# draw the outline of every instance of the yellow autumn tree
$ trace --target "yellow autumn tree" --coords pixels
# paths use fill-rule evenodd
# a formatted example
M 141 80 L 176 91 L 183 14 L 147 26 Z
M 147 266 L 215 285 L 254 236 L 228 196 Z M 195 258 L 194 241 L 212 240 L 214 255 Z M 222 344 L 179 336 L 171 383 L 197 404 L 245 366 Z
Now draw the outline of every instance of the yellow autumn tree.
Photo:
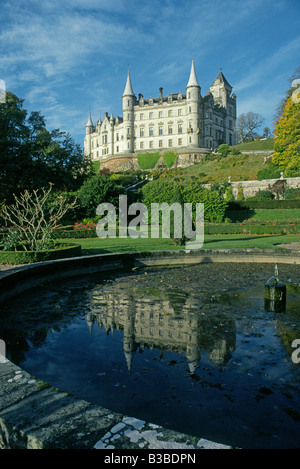
M 275 124 L 275 130 L 274 155 L 272 161 L 280 167 L 284 173 L 285 177 L 300 175 L 300 88 L 292 91 L 294 92 L 288 97 L 282 114 Z

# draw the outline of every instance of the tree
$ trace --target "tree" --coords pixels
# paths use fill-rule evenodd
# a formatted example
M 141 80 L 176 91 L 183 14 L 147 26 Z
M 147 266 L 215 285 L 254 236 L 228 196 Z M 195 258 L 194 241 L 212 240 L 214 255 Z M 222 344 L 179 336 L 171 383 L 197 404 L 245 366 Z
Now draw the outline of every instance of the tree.
M 238 138 L 242 143 L 246 141 L 253 141 L 256 135 L 255 131 L 263 124 L 264 120 L 262 116 L 257 113 L 249 112 L 240 115 L 237 120 L 236 131 Z
M 287 98 L 283 113 L 275 124 L 275 131 L 274 131 L 276 138 L 274 144 L 274 155 L 272 161 L 280 167 L 286 177 L 292 176 L 300 173 L 300 105 L 299 101 L 293 98 L 293 92 L 298 89 L 295 87 L 291 87 L 289 97 Z
M 266 138 L 272 138 L 272 133 L 269 127 L 264 127 L 263 132 L 263 137 Z
M 5 221 L 8 226 L 11 226 L 7 234 L 1 241 L 4 250 L 13 250 L 38 251 L 51 247 L 53 242 L 53 233 L 60 225 L 59 223 L 67 211 L 75 207 L 76 200 L 70 203 L 67 202 L 66 197 L 61 196 L 49 203 L 50 196 L 52 189 L 52 185 L 47 189 L 43 187 L 40 191 L 34 190 L 32 193 L 26 190 L 18 197 L 14 196 L 14 204 L 9 205 L 3 204 L 1 210 L 1 216 Z
M 117 208 L 119 204 L 119 195 L 124 194 L 124 188 L 109 178 L 101 174 L 97 175 L 93 176 L 86 180 L 77 193 L 79 202 L 82 210 L 82 217 L 86 218 L 91 217 L 91 218 L 96 217 L 96 210 L 99 204 L 106 202 L 111 203 Z
M 24 100 L 19 98 L 11 92 L 6 92 L 6 102 L 0 104 L 0 201 L 5 199 L 8 203 L 13 201 L 13 194 L 17 195 L 26 190 L 38 189 L 51 183 L 56 191 L 77 190 L 82 184 L 90 172 L 90 162 L 84 158 L 82 149 L 68 133 L 57 130 L 49 131 L 46 127 L 45 120 L 38 111 L 29 113 L 23 108 Z
M 300 78 L 300 67 L 297 67 L 292 75 L 289 79 L 290 84 L 289 88 L 286 92 L 285 96 L 281 101 L 278 107 L 274 118 L 275 124 L 280 118 L 284 111 L 285 106 L 288 99 L 292 94 L 294 90 L 293 85 L 294 80 L 299 80 Z

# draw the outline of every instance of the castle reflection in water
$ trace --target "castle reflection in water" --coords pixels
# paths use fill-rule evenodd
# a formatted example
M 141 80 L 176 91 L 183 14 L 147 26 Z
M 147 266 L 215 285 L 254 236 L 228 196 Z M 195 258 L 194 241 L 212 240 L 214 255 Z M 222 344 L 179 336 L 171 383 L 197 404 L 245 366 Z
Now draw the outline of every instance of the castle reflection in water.
M 116 330 L 123 330 L 123 351 L 126 359 L 128 370 L 131 370 L 134 356 L 137 350 L 142 351 L 146 348 L 185 354 L 190 373 L 195 373 L 201 359 L 201 352 L 206 352 L 209 356 L 210 361 L 217 365 L 224 365 L 231 357 L 231 352 L 236 348 L 236 328 L 235 321 L 224 314 L 213 314 L 219 305 L 212 304 L 205 308 L 205 314 L 199 303 L 199 298 L 180 292 L 174 295 L 159 291 L 146 292 L 142 295 L 138 288 L 129 288 L 119 287 L 115 284 L 100 287 L 93 290 L 91 301 L 92 312 L 88 312 L 86 320 L 91 333 L 96 324 L 105 330 L 107 334 Z

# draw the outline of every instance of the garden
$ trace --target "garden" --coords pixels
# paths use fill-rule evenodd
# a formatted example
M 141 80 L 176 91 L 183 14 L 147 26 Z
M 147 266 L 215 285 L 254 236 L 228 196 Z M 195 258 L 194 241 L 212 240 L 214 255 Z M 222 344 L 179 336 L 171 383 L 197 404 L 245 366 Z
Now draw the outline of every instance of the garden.
M 300 231 L 300 207 L 297 189 L 292 199 L 290 189 L 286 200 L 276 200 L 258 195 L 256 199 L 238 201 L 226 200 L 227 185 L 217 186 L 208 189 L 193 181 L 173 181 L 160 178 L 147 182 L 139 189 L 132 191 L 128 188 L 128 175 L 111 175 L 97 174 L 89 177 L 77 192 L 55 193 L 52 186 L 31 192 L 27 191 L 15 197 L 14 204 L 3 204 L 1 209 L 0 264 L 23 264 L 74 256 L 113 252 L 125 252 L 147 250 L 180 249 L 186 242 L 184 235 L 179 239 L 174 237 L 174 232 L 171 225 L 171 236 L 165 239 L 161 232 L 159 238 L 151 238 L 151 233 L 135 238 L 106 237 L 102 238 L 97 237 L 96 227 L 101 217 L 96 215 L 96 207 L 104 201 L 116 206 L 118 219 L 119 196 L 126 194 L 129 203 L 142 202 L 149 210 L 150 218 L 152 203 L 164 204 L 188 203 L 192 204 L 193 223 L 196 228 L 195 207 L 199 202 L 204 204 L 204 248 L 247 248 L 251 247 L 278 248 L 283 244 L 298 242 Z M 132 220 L 137 214 L 128 215 L 128 221 Z M 148 218 L 149 227 L 152 221 Z

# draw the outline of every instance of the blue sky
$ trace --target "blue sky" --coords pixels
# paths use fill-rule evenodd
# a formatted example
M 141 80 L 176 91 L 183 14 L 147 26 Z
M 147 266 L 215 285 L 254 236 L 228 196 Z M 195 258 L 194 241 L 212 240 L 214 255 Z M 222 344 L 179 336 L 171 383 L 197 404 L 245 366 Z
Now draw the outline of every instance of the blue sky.
M 134 93 L 143 93 L 145 98 L 158 96 L 159 87 L 163 87 L 164 95 L 180 91 L 184 93 L 188 81 L 192 58 L 194 58 L 197 77 L 202 90 L 202 96 L 206 94 L 221 68 L 237 96 L 238 114 L 250 111 L 259 113 L 265 118 L 265 126 L 272 128 L 275 112 L 289 85 L 289 79 L 300 63 L 300 0 L 294 0 L 109 0 L 20 0 L 10 1 L 0 0 L 0 79 L 5 80 L 6 89 L 25 99 L 24 107 L 30 111 L 39 111 L 46 119 L 48 129 L 58 128 L 71 133 L 79 144 L 83 144 L 88 113 L 90 108 L 94 123 L 107 112 L 122 116 L 121 96 L 124 90 L 129 66 Z

